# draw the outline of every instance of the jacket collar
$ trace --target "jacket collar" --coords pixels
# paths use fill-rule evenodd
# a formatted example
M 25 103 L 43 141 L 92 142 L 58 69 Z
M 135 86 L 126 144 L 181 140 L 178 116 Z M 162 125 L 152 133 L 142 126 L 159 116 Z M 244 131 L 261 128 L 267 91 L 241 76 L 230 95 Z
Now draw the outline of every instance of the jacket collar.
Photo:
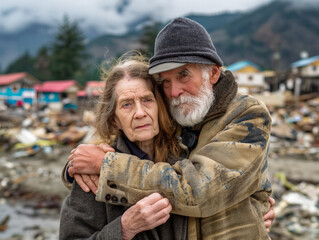
M 113 145 L 117 152 L 126 153 L 134 155 L 140 158 L 141 159 L 145 159 L 149 160 L 150 159 L 148 155 L 143 151 L 134 143 L 129 140 L 123 132 L 121 135 L 116 138 L 116 140 Z

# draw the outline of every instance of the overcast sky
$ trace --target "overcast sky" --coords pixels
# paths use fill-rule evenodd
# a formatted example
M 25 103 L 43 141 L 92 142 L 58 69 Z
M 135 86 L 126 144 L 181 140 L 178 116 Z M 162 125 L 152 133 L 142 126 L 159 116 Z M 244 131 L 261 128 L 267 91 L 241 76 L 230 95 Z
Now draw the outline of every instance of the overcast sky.
M 128 24 L 144 16 L 149 16 L 156 20 L 165 21 L 178 16 L 183 16 L 191 13 L 214 14 L 226 11 L 244 11 L 252 9 L 262 4 L 270 2 L 272 0 L 217 0 L 125 0 L 0 0 L 0 32 L 13 32 L 24 27 L 28 24 L 37 22 L 51 24 L 60 23 L 64 15 L 68 15 L 72 21 L 77 20 L 82 27 L 95 26 L 100 33 L 106 32 L 113 33 L 122 33 L 126 31 Z

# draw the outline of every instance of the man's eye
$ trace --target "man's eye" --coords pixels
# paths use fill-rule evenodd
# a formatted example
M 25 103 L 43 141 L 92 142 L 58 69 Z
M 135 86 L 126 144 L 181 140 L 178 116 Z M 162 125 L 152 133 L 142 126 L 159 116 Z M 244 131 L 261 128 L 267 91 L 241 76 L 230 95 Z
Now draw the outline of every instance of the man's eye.
M 189 72 L 187 71 L 182 71 L 180 74 L 180 78 L 184 78 L 188 76 L 189 76 Z
M 181 75 L 181 77 L 187 77 L 189 75 L 188 72 L 183 72 Z
M 163 80 L 161 83 L 163 87 L 168 87 L 170 83 L 170 81 L 168 80 Z

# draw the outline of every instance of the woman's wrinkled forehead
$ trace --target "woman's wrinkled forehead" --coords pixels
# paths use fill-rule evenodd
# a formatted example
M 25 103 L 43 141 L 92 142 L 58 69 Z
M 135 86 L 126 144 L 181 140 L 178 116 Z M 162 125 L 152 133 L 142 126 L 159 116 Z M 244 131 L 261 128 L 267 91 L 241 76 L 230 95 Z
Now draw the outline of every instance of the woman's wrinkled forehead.
M 127 93 L 131 91 L 137 91 L 146 86 L 145 90 L 147 89 L 155 95 L 154 92 L 154 86 L 151 80 L 142 78 L 136 78 L 128 76 L 125 76 L 125 77 L 118 81 L 115 87 L 114 91 L 117 96 L 116 98 L 118 99 L 119 98 L 118 94 L 122 93 Z

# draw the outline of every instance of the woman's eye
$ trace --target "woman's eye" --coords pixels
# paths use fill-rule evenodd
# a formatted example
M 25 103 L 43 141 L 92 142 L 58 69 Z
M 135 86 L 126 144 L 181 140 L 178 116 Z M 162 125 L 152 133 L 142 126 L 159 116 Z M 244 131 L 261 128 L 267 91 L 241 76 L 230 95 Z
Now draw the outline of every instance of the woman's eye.
M 152 102 L 154 100 L 150 98 L 148 98 L 143 101 L 148 102 Z
M 131 103 L 125 103 L 122 105 L 124 108 L 132 106 L 131 105 Z

